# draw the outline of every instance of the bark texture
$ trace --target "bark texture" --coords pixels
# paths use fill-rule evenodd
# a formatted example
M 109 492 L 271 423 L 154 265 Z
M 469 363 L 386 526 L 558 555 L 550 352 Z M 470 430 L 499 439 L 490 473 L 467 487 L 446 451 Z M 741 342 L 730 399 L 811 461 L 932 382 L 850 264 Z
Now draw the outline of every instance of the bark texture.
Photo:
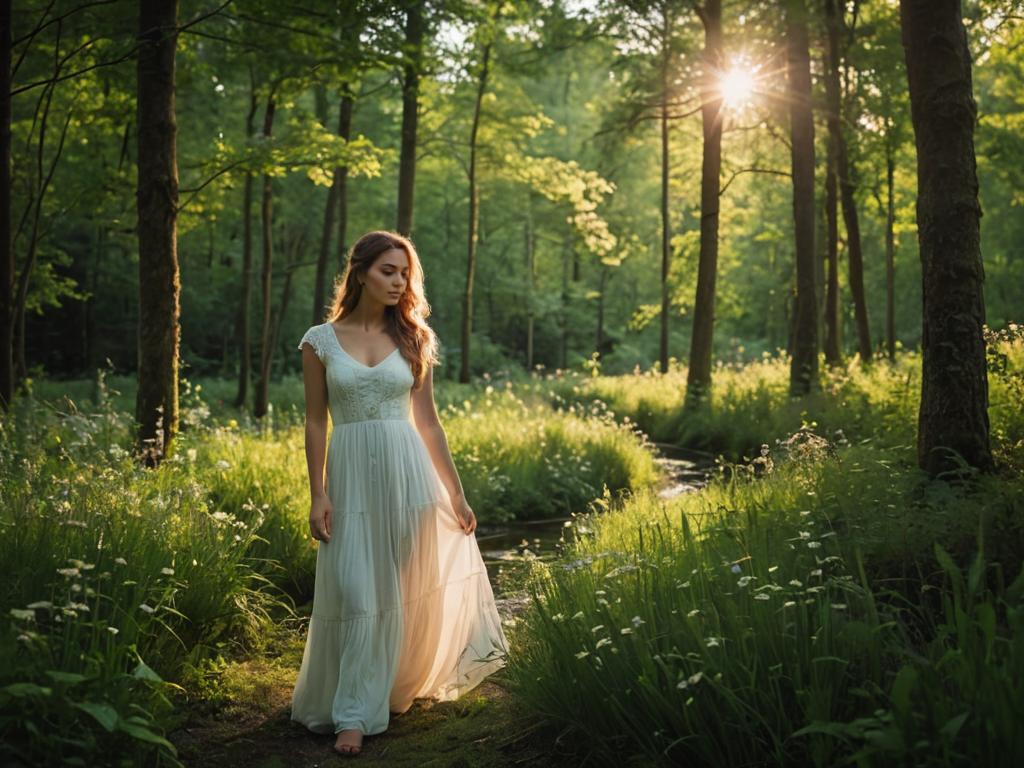
M 972 93 L 972 65 L 959 0 L 901 0 L 901 24 L 918 161 L 917 219 L 923 290 L 922 382 L 917 449 L 919 466 L 932 475 L 959 467 L 954 451 L 969 465 L 985 471 L 993 468 L 989 431 L 986 356 L 983 328 L 985 317 L 983 290 L 984 274 L 980 248 L 980 210 L 973 138 L 977 109 Z
M 790 379 L 791 395 L 807 394 L 816 386 L 818 371 L 818 342 L 815 273 L 814 129 L 811 107 L 811 81 L 806 8 L 802 0 L 786 0 L 787 81 L 790 104 L 791 163 L 792 171 L 796 274 L 797 280 Z
M 177 30 L 177 0 L 139 0 L 139 10 L 137 80 L 138 167 L 137 198 L 139 261 L 138 387 L 136 405 L 137 434 L 136 455 L 148 466 L 156 466 L 169 455 L 178 426 L 178 359 L 180 339 L 179 308 L 180 281 L 176 245 L 176 219 L 178 199 L 178 178 L 176 162 L 175 53 Z

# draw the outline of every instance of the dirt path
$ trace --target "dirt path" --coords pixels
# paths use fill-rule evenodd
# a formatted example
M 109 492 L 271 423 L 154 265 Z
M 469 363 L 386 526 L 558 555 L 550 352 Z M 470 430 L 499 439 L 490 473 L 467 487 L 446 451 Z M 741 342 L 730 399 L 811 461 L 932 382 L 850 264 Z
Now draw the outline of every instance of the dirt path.
M 171 735 L 183 762 L 190 767 L 308 768 L 351 764 L 351 759 L 333 753 L 333 736 L 314 734 L 289 719 L 290 696 L 303 651 L 303 632 L 281 625 L 261 656 L 225 665 L 210 676 L 199 692 L 201 699 L 186 703 L 187 721 Z M 558 733 L 543 724 L 511 695 L 502 672 L 497 672 L 457 701 L 440 703 L 419 699 L 407 713 L 393 718 L 386 733 L 365 738 L 359 762 L 385 766 L 446 766 L 493 768 L 530 766 L 544 768 L 567 762 L 551 751 Z M 523 603 L 513 599 L 498 600 L 503 620 L 519 612 Z

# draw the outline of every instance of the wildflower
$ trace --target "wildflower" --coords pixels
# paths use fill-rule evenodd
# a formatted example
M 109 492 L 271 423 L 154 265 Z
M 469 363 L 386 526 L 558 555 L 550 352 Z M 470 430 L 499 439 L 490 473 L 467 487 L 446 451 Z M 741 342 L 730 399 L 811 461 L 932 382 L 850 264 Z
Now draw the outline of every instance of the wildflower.
M 605 625 L 601 624 L 602 625 L 597 625 L 591 628 L 591 633 L 595 633 L 604 628 Z
M 631 621 L 634 627 L 638 627 L 642 624 L 646 623 L 639 615 L 632 617 Z
M 626 627 L 620 629 L 620 633 L 621 635 L 625 635 L 632 634 L 633 632 L 632 628 Z
M 33 621 L 35 620 L 35 614 L 34 610 L 13 608 L 9 612 L 13 618 L 18 620 Z
M 776 566 L 771 566 L 767 569 L 769 574 L 773 573 L 778 570 L 779 566 L 775 565 Z
M 687 618 L 693 618 L 697 616 L 701 613 L 700 609 L 693 609 L 687 613 Z
M 732 564 L 731 569 L 732 573 L 737 574 L 741 573 L 742 571 L 741 567 L 737 564 Z
M 584 612 L 583 611 L 579 611 L 571 617 L 573 620 L 583 618 L 584 614 Z
M 789 581 L 789 585 L 793 586 L 794 587 L 800 588 L 804 585 L 800 581 L 796 579 L 793 579 Z
M 149 614 L 153 614 L 155 611 L 155 609 L 146 603 L 139 604 L 140 609 Z
M 820 569 L 815 569 L 810 572 L 810 576 L 821 577 L 822 575 L 822 570 Z
M 127 561 L 122 557 L 118 557 L 114 559 L 114 563 L 118 564 L 119 565 L 127 565 Z
M 219 459 L 215 464 L 215 466 L 218 470 L 225 471 L 231 468 L 231 463 L 223 459 Z
M 765 601 L 770 599 L 770 595 L 766 592 L 760 592 L 754 596 L 754 600 Z
M 795 601 L 789 600 L 791 601 L 788 601 L 784 602 L 783 606 L 784 608 L 793 607 L 796 605 Z
M 718 638 L 714 637 L 708 637 L 705 641 L 706 647 L 710 648 L 715 647 L 719 647 L 720 644 Z
M 691 685 L 695 685 L 699 683 L 702 679 L 703 675 L 703 671 L 699 671 L 691 675 L 688 679 L 688 683 Z
M 832 603 L 831 607 L 838 610 L 843 610 L 847 608 L 847 605 L 844 603 Z
M 51 609 L 53 606 L 52 602 L 48 601 L 38 601 L 32 603 L 27 606 L 28 609 Z
M 109 626 L 105 628 L 110 634 L 115 636 L 118 634 L 119 630 L 118 628 L 110 626 Z
M 575 653 L 575 658 L 580 659 L 582 659 L 589 655 L 589 651 L 584 650 L 579 652 Z
M 608 638 L 601 638 L 596 644 L 595 648 L 600 648 L 606 645 L 611 645 L 612 641 Z
M 815 549 L 820 548 L 822 544 L 818 541 L 808 541 L 807 544 L 808 548 Z
M 165 567 L 161 569 L 161 574 L 166 575 L 174 575 L 174 568 Z
M 752 578 L 751 576 L 744 576 L 739 579 L 737 583 L 738 587 L 742 588 L 748 585 Z
M 799 531 L 798 533 L 799 539 L 803 540 L 807 540 L 811 538 L 811 533 L 807 531 Z
M 83 528 L 83 529 L 88 527 L 87 523 L 83 521 L 69 519 L 61 521 L 61 525 Z
M 71 568 L 65 568 L 57 569 L 57 573 L 68 578 L 80 576 L 80 572 L 78 568 L 73 567 Z

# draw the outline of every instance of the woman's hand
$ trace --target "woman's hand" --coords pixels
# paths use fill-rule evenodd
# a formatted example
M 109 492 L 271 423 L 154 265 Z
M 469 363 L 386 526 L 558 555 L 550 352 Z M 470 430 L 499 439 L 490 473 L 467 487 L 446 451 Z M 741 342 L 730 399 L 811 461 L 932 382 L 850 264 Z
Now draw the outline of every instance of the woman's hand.
M 310 531 L 313 539 L 325 542 L 329 542 L 331 534 L 331 520 L 333 509 L 327 494 L 320 494 L 312 498 L 309 517 Z
M 464 498 L 453 499 L 453 504 L 459 524 L 467 535 L 471 534 L 477 528 L 477 523 L 474 512 Z

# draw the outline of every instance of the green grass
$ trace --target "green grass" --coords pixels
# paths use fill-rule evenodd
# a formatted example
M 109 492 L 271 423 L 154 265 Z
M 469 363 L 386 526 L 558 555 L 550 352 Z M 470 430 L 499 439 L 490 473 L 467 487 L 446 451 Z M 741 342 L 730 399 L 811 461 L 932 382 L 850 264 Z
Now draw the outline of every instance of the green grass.
M 574 543 L 564 560 L 532 565 L 532 601 L 509 673 L 518 694 L 541 714 L 568 727 L 580 759 L 614 766 L 618 755 L 635 753 L 642 764 L 761 765 L 1018 765 L 1024 758 L 1024 740 L 1015 726 L 1024 712 L 1024 462 L 1020 462 L 1024 420 L 1018 407 L 1024 358 L 1019 339 L 1002 348 L 1008 364 L 990 376 L 994 446 L 1002 471 L 954 485 L 926 478 L 917 470 L 911 428 L 901 424 L 917 409 L 904 393 L 909 360 L 863 372 L 852 369 L 817 396 L 817 407 L 798 421 L 779 386 L 784 379 L 779 361 L 755 365 L 761 383 L 720 371 L 715 404 L 690 427 L 721 449 L 767 443 L 750 463 L 721 462 L 717 478 L 704 491 L 665 502 L 647 491 L 615 500 L 609 494 L 574 523 Z M 599 396 L 640 422 L 683 420 L 680 400 L 661 376 L 575 382 L 566 396 Z M 776 399 L 782 408 L 761 423 L 780 430 L 792 416 L 795 433 L 774 443 L 745 420 Z M 829 426 L 818 434 L 806 421 L 809 417 Z M 728 439 L 725 425 L 732 424 L 739 436 Z
M 316 550 L 308 535 L 308 497 L 302 427 L 294 409 L 279 407 L 258 428 L 224 408 L 214 417 L 204 395 L 215 387 L 183 385 L 181 430 L 173 453 L 156 472 L 137 467 L 128 455 L 132 421 L 124 393 L 109 390 L 101 377 L 95 400 L 22 398 L 0 424 L 0 557 L 6 572 L 0 595 L 0 756 L 23 761 L 78 759 L 95 765 L 122 753 L 130 764 L 175 764 L 174 748 L 160 734 L 172 714 L 170 693 L 177 683 L 210 660 L 259 654 L 269 627 L 312 594 Z M 553 412 L 540 400 L 528 403 L 514 394 L 479 388 L 472 398 L 444 407 L 442 416 L 469 500 L 483 525 L 520 517 L 566 516 L 582 508 L 605 487 L 637 490 L 659 480 L 653 458 L 640 436 L 598 413 Z

